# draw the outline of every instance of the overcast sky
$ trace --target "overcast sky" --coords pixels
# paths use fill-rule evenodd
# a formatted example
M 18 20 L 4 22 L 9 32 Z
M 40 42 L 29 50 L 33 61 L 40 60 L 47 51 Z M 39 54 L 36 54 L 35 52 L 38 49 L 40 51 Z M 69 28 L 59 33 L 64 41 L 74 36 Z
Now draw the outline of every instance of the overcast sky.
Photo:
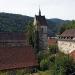
M 13 13 L 26 15 L 34 17 L 36 13 L 37 15 L 38 13 L 39 7 L 39 5 L 42 13 L 42 15 L 45 15 L 47 19 L 48 18 L 54 18 L 67 19 L 65 20 L 69 19 L 67 20 L 72 19 L 70 20 L 75 19 L 75 0 L 0 0 L 0 12 L 4 12 Z

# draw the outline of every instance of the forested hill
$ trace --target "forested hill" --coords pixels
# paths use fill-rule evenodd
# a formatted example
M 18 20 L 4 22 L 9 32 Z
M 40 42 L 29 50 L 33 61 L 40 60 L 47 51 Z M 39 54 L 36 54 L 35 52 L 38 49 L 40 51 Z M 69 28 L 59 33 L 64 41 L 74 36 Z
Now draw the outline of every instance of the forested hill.
M 4 13 L 0 13 L 0 32 L 4 32 L 5 31 L 10 32 L 15 31 L 13 32 L 25 31 L 26 26 L 28 22 L 32 19 L 32 17 L 26 16 L 15 14 Z
M 64 20 L 56 18 L 51 18 L 53 19 L 47 19 L 48 25 L 48 30 L 49 30 L 48 34 L 50 35 L 50 29 L 51 29 L 53 33 L 52 37 L 53 36 L 59 33 L 61 27 L 65 24 L 69 22 L 71 20 Z
M 25 29 L 28 22 L 34 19 L 33 18 L 33 17 L 26 16 L 22 15 L 14 14 L 4 13 L 0 13 L 0 32 L 7 32 L 5 31 L 9 32 L 13 32 L 11 31 L 17 32 L 21 32 L 27 30 Z M 65 21 L 60 19 L 54 18 L 56 19 L 47 19 L 48 25 L 48 32 L 49 36 L 52 35 L 53 36 L 58 32 L 60 28 L 63 24 L 65 22 L 67 21 Z

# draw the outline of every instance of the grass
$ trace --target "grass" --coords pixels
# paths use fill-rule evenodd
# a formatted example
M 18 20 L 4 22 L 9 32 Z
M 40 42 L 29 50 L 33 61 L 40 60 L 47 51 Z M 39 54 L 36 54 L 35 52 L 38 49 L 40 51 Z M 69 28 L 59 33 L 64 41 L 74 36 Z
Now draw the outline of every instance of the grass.
M 51 75 L 49 70 L 45 71 L 39 71 L 38 75 Z

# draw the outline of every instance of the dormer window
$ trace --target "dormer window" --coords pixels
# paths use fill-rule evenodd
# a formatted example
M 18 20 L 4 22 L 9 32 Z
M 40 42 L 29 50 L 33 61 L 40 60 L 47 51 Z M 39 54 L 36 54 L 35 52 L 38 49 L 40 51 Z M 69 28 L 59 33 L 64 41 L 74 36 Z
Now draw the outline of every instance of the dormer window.
M 69 37 L 66 38 L 69 39 Z
M 66 38 L 65 36 L 64 39 Z
M 70 38 L 73 39 L 73 37 Z

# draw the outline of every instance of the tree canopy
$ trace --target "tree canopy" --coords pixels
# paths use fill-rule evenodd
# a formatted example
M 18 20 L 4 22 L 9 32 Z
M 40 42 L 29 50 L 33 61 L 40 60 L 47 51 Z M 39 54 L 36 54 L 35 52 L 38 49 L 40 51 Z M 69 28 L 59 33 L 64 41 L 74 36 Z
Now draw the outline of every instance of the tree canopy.
M 59 33 L 60 31 L 60 34 L 66 30 L 67 29 L 74 29 L 75 27 L 75 20 L 71 20 L 73 21 L 70 21 L 66 23 L 61 27 Z

